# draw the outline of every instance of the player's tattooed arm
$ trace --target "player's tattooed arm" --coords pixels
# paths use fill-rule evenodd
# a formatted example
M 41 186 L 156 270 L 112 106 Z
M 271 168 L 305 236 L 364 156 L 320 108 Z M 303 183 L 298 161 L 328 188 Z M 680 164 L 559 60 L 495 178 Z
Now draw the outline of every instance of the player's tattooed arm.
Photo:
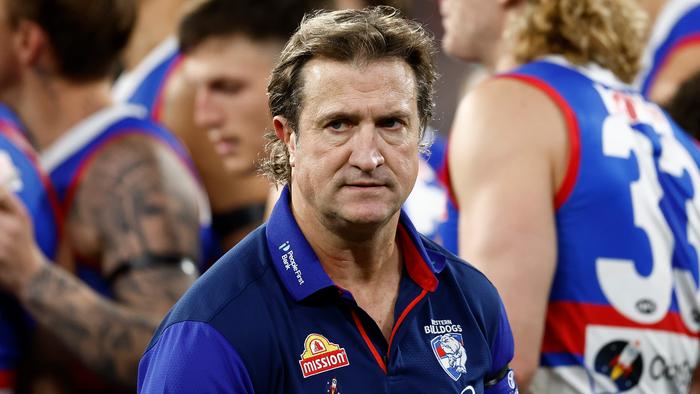
M 48 327 L 91 368 L 116 381 L 132 386 L 136 383 L 138 361 L 157 325 L 168 309 L 193 282 L 196 273 L 188 268 L 198 252 L 199 238 L 199 224 L 194 182 L 173 154 L 143 137 L 127 137 L 102 152 L 85 175 L 68 218 L 69 237 L 74 245 L 90 245 L 80 252 L 98 257 L 102 270 L 102 275 L 111 279 L 112 300 L 102 297 L 72 275 L 54 266 L 44 265 L 40 273 L 34 277 L 25 293 L 30 311 L 44 325 Z

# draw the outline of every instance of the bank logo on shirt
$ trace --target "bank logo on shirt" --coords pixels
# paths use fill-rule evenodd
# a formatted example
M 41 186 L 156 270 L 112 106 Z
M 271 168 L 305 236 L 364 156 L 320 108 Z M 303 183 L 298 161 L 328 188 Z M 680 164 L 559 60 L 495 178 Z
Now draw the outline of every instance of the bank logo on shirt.
M 345 349 L 336 344 L 332 343 L 322 335 L 313 333 L 308 335 L 304 343 L 304 350 L 299 361 L 303 376 L 305 378 L 349 365 L 349 361 Z
M 295 259 L 295 255 L 290 242 L 286 241 L 279 245 L 278 248 L 282 253 L 281 256 L 281 261 L 286 271 L 290 271 L 291 275 L 292 273 L 301 287 L 305 282 L 303 278 L 302 272 L 298 264 Z
M 284 251 L 282 252 L 287 252 L 290 250 L 291 246 L 289 241 L 287 241 L 283 243 L 278 247 L 278 249 Z
M 456 382 L 466 370 L 467 355 L 464 346 L 462 334 L 458 333 L 451 333 L 434 337 L 430 342 L 433 351 L 439 363 L 445 372 Z

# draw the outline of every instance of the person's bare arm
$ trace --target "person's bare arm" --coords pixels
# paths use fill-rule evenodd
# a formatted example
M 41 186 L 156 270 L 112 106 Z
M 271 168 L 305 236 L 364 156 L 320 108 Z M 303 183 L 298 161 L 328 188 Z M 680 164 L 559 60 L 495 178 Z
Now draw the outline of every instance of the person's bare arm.
M 700 44 L 695 44 L 682 47 L 673 53 L 659 71 L 649 91 L 649 97 L 654 101 L 662 105 L 667 105 L 672 98 L 683 83 L 685 81 L 696 73 L 700 71 Z
M 543 94 L 517 81 L 498 79 L 481 84 L 465 98 L 459 107 L 449 144 L 449 165 L 451 178 L 460 211 L 459 230 L 460 255 L 485 273 L 498 289 L 504 301 L 515 338 L 515 357 L 512 365 L 521 387 L 526 388 L 538 366 L 548 297 L 556 261 L 556 238 L 553 200 L 556 187 L 563 176 L 559 168 L 565 160 L 566 136 L 563 119 L 558 110 Z
M 153 145 L 143 137 L 128 137 L 102 152 L 89 169 L 80 187 L 68 221 L 69 235 L 78 251 L 85 245 L 96 245 L 95 256 L 101 263 L 103 276 L 107 277 L 122 267 L 131 267 L 114 278 L 112 284 L 113 300 L 100 296 L 87 285 L 60 267 L 48 264 L 40 257 L 31 235 L 31 226 L 18 201 L 6 196 L 0 208 L 0 226 L 3 230 L 0 245 L 0 279 L 4 286 L 15 292 L 34 318 L 61 340 L 92 369 L 113 380 L 129 386 L 135 386 L 138 362 L 153 332 L 168 309 L 193 282 L 196 273 L 183 267 L 180 263 L 191 262 L 198 250 L 198 226 L 197 207 L 188 178 L 173 154 Z M 87 246 L 82 252 L 91 252 Z

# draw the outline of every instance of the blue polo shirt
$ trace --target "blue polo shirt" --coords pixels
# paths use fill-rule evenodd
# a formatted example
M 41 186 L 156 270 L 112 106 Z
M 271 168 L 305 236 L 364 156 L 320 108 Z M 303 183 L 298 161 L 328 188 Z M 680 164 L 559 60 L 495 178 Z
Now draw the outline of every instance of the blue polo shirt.
M 401 214 L 397 238 L 402 251 L 404 267 L 395 308 L 395 323 L 388 342 L 376 324 L 357 304 L 350 293 L 332 282 L 296 223 L 289 206 L 289 192 L 285 189 L 268 222 L 249 235 L 202 276 L 173 308 L 160 326 L 140 363 L 138 389 L 140 393 L 419 393 L 517 393 L 512 371 L 508 367 L 514 351 L 512 334 L 500 298 L 492 284 L 477 270 L 417 233 L 405 214 Z

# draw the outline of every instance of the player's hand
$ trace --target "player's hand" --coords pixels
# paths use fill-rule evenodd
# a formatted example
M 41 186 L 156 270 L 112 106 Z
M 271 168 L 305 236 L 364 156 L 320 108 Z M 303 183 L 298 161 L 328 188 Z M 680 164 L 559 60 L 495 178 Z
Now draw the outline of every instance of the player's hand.
M 46 263 L 44 258 L 34 239 L 33 228 L 30 217 L 24 205 L 18 197 L 9 191 L 7 187 L 0 186 L 0 288 L 13 294 L 18 297 L 29 282 L 40 270 L 42 265 Z

